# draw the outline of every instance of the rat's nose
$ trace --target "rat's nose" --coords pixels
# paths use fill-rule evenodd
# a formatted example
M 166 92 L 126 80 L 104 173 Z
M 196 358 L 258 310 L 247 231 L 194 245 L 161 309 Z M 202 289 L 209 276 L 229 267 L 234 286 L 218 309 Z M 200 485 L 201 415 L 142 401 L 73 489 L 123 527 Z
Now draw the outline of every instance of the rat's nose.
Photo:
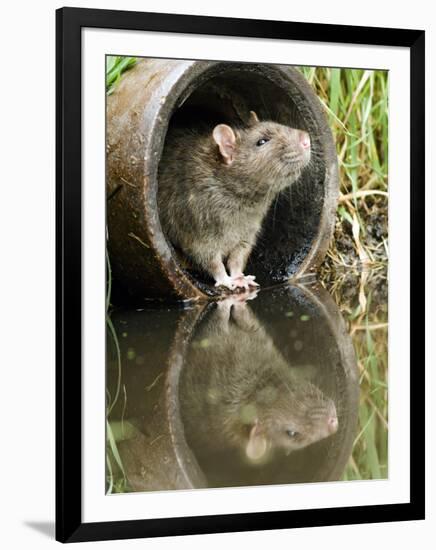
M 332 416 L 329 416 L 327 420 L 327 428 L 330 434 L 332 434 L 336 432 L 338 428 L 338 420 L 336 415 Z
M 308 133 L 304 131 L 300 131 L 299 134 L 299 140 L 300 144 L 303 149 L 309 149 L 311 144 L 310 143 L 310 138 Z

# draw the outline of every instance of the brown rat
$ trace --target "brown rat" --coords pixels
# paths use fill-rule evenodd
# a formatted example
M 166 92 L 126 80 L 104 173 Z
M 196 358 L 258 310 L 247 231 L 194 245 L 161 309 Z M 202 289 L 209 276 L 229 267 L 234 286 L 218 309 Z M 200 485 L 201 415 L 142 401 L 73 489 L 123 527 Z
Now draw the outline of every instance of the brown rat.
M 220 124 L 207 130 L 169 129 L 159 169 L 158 203 L 161 222 L 168 239 L 201 269 L 213 277 L 216 286 L 222 286 L 232 290 L 256 285 L 253 275 L 243 275 L 246 263 L 261 228 L 262 222 L 272 202 L 278 194 L 297 180 L 310 159 L 310 139 L 307 132 L 295 129 L 270 121 L 260 122 L 255 113 L 251 112 L 248 126 L 241 128 L 231 127 L 225 124 Z
M 231 297 L 218 303 L 215 310 L 211 311 L 193 341 L 181 381 L 180 396 L 185 434 L 193 450 L 200 453 L 227 448 L 237 448 L 250 461 L 256 462 L 265 460 L 276 449 L 281 449 L 287 453 L 306 447 L 335 433 L 339 427 L 334 402 L 301 373 L 301 369 L 290 367 L 252 311 L 241 299 Z

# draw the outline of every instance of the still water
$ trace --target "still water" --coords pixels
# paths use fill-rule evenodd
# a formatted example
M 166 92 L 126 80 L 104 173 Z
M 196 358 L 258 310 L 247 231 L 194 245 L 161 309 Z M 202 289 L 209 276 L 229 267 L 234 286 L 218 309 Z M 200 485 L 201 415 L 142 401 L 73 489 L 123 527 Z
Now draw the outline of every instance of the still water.
M 151 307 L 143 310 L 113 311 L 108 327 L 107 348 L 108 451 L 107 492 L 147 491 L 328 481 L 364 477 L 366 457 L 355 457 L 356 449 L 363 455 L 369 450 L 365 438 L 371 422 L 362 430 L 365 400 L 359 399 L 360 389 L 368 372 L 368 357 L 361 357 L 362 326 L 370 327 L 368 315 L 360 317 L 358 325 L 349 323 L 354 314 L 338 304 L 318 282 L 308 285 L 285 285 L 250 294 L 250 300 L 237 295 L 216 303 L 191 305 L 185 308 Z M 387 346 L 387 333 L 381 344 Z M 379 466 L 379 477 L 385 477 Z

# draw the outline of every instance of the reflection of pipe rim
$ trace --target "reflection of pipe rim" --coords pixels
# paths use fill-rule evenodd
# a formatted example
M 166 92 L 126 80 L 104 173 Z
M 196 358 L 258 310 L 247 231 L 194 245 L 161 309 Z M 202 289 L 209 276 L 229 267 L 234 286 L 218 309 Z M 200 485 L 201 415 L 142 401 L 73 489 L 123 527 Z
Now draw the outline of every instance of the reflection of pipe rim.
M 296 277 L 319 265 L 325 255 L 333 229 L 338 188 L 335 146 L 320 103 L 309 84 L 296 69 L 273 65 L 210 61 L 188 61 L 148 60 L 139 63 L 126 74 L 116 90 L 108 99 L 108 146 L 107 167 L 109 195 L 118 190 L 108 204 L 109 245 L 112 267 L 117 276 L 131 292 L 143 296 L 191 299 L 202 299 L 217 295 L 214 287 L 205 284 L 183 270 L 164 234 L 159 219 L 156 198 L 158 168 L 168 125 L 173 114 L 190 95 L 208 81 L 236 69 L 247 79 L 259 78 L 265 80 L 265 94 L 272 96 L 274 86 L 293 102 L 303 118 L 307 118 L 313 140 L 319 142 L 320 152 L 325 163 L 321 212 L 317 222 L 317 231 L 304 244 L 311 243 L 296 261 Z M 280 269 L 273 265 L 271 271 Z
M 181 419 L 179 399 L 179 385 L 180 375 L 184 365 L 184 358 L 194 330 L 208 308 L 204 305 L 199 305 L 186 313 L 179 322 L 174 340 L 169 353 L 168 364 L 165 386 L 165 396 L 167 404 L 166 412 L 168 416 L 168 423 L 169 433 L 176 459 L 184 478 L 190 488 L 206 487 L 207 483 L 203 473 L 185 438 L 183 423 Z
M 188 312 L 181 320 L 178 326 L 168 359 L 168 368 L 166 378 L 166 392 L 168 423 L 170 435 L 177 461 L 189 486 L 193 488 L 207 487 L 207 480 L 186 440 L 180 407 L 179 394 L 179 386 L 180 376 L 185 364 L 186 353 L 197 325 L 214 305 L 199 305 Z M 327 481 L 338 480 L 343 471 L 351 453 L 356 430 L 359 393 L 357 368 L 354 350 L 339 309 L 330 294 L 321 286 L 317 286 L 315 292 L 309 288 L 300 284 L 294 285 L 282 285 L 298 289 L 323 313 L 322 317 L 332 331 L 335 342 L 348 342 L 345 347 L 337 345 L 342 358 L 341 364 L 342 370 L 347 381 L 347 393 L 350 416 L 347 416 L 347 424 L 340 443 L 335 442 L 335 448 L 339 449 L 338 455 L 332 463 L 332 467 L 318 481 Z
M 310 286 L 306 286 L 299 284 L 291 285 L 300 290 L 307 296 L 309 296 L 316 305 L 319 311 L 325 312 L 324 318 L 334 335 L 335 342 L 340 342 L 338 349 L 342 357 L 341 366 L 345 375 L 347 382 L 346 386 L 347 390 L 346 397 L 348 398 L 346 407 L 347 413 L 347 420 L 345 433 L 343 433 L 342 444 L 336 444 L 340 450 L 338 457 L 334 462 L 331 470 L 327 476 L 328 480 L 337 480 L 343 472 L 351 454 L 357 426 L 358 416 L 359 394 L 359 375 L 356 357 L 350 334 L 348 334 L 345 323 L 339 308 L 328 291 L 318 283 L 316 285 L 316 292 L 312 292 Z M 322 300 L 318 297 L 322 294 Z

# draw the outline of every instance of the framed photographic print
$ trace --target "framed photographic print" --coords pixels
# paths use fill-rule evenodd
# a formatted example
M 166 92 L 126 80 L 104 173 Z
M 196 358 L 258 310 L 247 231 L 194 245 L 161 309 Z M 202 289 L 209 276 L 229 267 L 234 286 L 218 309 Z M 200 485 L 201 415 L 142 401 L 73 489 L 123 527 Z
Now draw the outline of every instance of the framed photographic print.
M 65 542 L 420 519 L 424 518 L 424 166 L 424 31 L 65 8 L 57 12 L 57 540 Z

